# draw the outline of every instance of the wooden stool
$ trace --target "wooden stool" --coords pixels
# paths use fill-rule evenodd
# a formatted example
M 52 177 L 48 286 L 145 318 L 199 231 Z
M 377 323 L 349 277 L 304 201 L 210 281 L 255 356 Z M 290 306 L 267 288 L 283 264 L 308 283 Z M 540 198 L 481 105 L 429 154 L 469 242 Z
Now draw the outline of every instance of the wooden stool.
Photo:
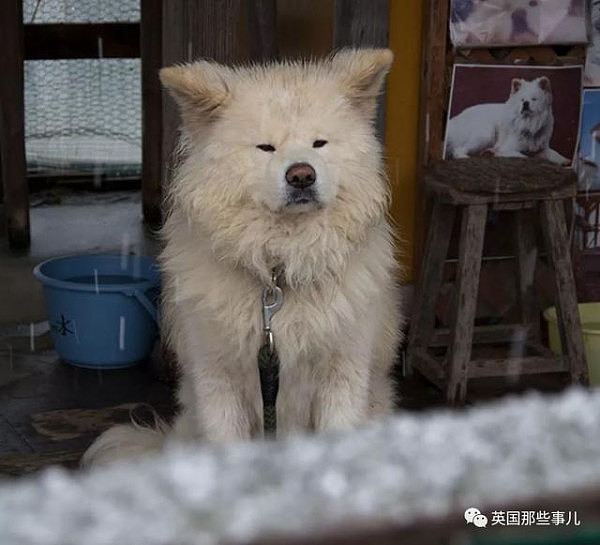
M 563 202 L 575 196 L 577 189 L 577 178 L 572 171 L 535 159 L 493 158 L 475 158 L 440 162 L 431 169 L 426 178 L 426 185 L 433 198 L 433 208 L 424 257 L 416 290 L 408 346 L 408 370 L 415 368 L 446 392 L 448 403 L 464 403 L 468 378 L 569 371 L 573 382 L 587 385 L 588 377 Z M 514 228 L 516 257 L 518 265 L 518 289 L 522 323 L 475 327 L 475 314 L 488 209 L 512 211 L 515 217 Z M 533 211 L 541 211 L 541 220 L 549 261 L 553 265 L 556 288 L 558 322 L 564 356 L 555 356 L 539 342 L 539 309 L 535 308 L 534 277 L 537 255 L 537 246 Z M 450 330 L 435 330 L 435 305 L 442 283 L 444 266 L 457 209 L 462 211 L 459 257 L 456 284 L 457 292 Z M 514 342 L 516 338 L 536 355 L 501 359 L 471 359 L 473 343 L 491 343 Z M 432 356 L 430 347 L 447 347 L 446 355 L 442 359 Z

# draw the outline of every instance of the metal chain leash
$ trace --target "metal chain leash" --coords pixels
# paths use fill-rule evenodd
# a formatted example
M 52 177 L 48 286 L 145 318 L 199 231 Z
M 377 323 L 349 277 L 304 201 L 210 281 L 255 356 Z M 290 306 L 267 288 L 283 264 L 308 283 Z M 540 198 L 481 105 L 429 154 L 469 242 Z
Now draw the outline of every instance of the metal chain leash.
M 279 370 L 280 364 L 271 327 L 271 320 L 274 314 L 279 311 L 283 303 L 283 292 L 279 284 L 279 276 L 274 269 L 271 278 L 271 283 L 264 287 L 262 294 L 263 328 L 264 340 L 258 354 L 258 364 L 263 404 L 263 424 L 265 437 L 275 437 L 277 425 L 276 403 L 279 387 Z

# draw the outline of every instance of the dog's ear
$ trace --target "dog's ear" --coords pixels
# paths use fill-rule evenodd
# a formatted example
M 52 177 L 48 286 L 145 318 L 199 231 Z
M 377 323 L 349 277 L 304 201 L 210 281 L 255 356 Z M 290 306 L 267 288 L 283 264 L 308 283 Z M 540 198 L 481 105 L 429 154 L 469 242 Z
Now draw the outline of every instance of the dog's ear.
M 546 92 L 550 92 L 551 90 L 551 83 L 549 78 L 545 76 L 538 78 L 538 82 L 539 86 L 542 90 Z
M 341 82 L 343 91 L 356 107 L 371 119 L 375 117 L 377 98 L 382 90 L 386 75 L 389 71 L 393 61 L 393 52 L 388 49 L 342 49 L 330 59 L 335 73 Z
M 226 104 L 230 93 L 230 86 L 228 81 L 231 77 L 231 69 L 213 62 L 205 61 L 198 61 L 190 64 L 180 65 L 160 69 L 160 79 L 164 87 L 168 90 L 179 106 L 184 124 L 188 124 L 195 121 L 204 122 L 216 116 L 220 108 Z
M 521 87 L 522 83 L 523 80 L 518 78 L 513 78 L 511 84 L 511 94 L 518 92 Z

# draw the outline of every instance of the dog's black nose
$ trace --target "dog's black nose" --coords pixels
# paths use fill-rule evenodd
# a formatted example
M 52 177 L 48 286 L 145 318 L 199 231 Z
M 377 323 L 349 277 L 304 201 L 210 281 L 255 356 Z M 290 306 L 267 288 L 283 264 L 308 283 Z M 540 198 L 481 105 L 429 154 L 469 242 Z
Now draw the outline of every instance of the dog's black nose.
M 287 183 L 296 188 L 301 189 L 307 188 L 315 183 L 316 179 L 316 173 L 313 167 L 307 163 L 297 163 L 290 166 L 286 172 L 285 176 Z
M 523 111 L 529 111 L 530 107 L 530 105 L 529 101 L 524 101 L 523 104 Z

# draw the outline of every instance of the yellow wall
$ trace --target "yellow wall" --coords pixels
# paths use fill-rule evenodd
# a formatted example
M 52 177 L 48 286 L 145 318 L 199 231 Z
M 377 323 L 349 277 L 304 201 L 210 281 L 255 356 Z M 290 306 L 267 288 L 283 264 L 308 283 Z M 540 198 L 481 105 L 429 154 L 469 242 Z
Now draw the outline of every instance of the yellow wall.
M 388 80 L 386 108 L 386 152 L 392 192 L 392 216 L 397 226 L 401 238 L 400 251 L 403 263 L 406 267 L 405 281 L 411 281 L 414 264 L 417 159 L 421 41 L 422 0 L 391 0 L 390 27 L 390 48 L 395 52 L 395 61 Z

